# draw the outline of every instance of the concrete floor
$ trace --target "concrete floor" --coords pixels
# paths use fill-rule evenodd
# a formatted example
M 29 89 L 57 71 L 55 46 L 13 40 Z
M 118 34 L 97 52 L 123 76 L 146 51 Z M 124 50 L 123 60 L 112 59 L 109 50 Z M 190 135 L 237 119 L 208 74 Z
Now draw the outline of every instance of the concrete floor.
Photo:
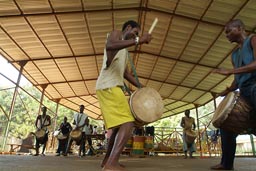
M 29 155 L 0 155 L 0 171 L 101 171 L 100 165 L 103 155 L 95 156 L 87 156 L 83 158 L 78 158 L 80 157 L 72 155 L 66 157 L 62 156 L 58 157 L 51 154 L 47 154 L 46 156 L 37 156 L 37 157 Z M 203 158 L 197 157 L 194 159 L 185 159 L 181 156 L 147 156 L 142 158 L 126 156 L 122 156 L 120 162 L 126 166 L 126 171 L 210 171 L 209 167 L 216 164 L 220 161 L 220 157 L 207 157 Z M 235 160 L 235 171 L 256 171 L 256 158 L 237 157 Z

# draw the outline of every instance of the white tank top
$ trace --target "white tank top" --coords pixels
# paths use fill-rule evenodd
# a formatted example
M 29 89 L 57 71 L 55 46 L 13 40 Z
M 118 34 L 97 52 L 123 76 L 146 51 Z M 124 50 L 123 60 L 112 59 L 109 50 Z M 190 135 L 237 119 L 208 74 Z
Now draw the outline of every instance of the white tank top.
M 122 49 L 117 52 L 119 53 L 117 53 L 108 68 L 107 65 L 107 56 L 106 49 L 104 49 L 104 53 L 103 62 L 100 74 L 97 80 L 96 85 L 96 90 L 109 88 L 119 86 L 123 86 L 124 84 L 124 71 L 125 71 L 128 59 L 128 53 L 127 49 Z

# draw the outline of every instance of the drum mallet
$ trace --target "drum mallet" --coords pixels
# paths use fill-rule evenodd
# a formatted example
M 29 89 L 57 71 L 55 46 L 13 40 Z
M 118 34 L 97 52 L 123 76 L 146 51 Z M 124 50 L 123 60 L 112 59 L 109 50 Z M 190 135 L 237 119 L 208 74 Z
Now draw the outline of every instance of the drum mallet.
M 150 34 L 151 34 L 156 25 L 158 21 L 158 18 L 155 18 L 155 19 L 148 32 Z

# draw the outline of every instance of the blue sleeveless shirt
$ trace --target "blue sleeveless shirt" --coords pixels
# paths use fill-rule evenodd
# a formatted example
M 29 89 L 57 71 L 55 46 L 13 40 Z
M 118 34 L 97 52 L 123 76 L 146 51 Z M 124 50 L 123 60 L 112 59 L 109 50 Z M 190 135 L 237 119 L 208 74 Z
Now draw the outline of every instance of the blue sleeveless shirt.
M 232 54 L 232 58 L 235 68 L 236 68 L 247 65 L 254 61 L 254 58 L 253 49 L 251 45 L 251 36 L 250 36 L 245 39 L 243 44 L 241 48 L 237 48 Z M 256 71 L 254 71 L 254 72 L 238 74 L 235 74 L 235 80 L 238 87 L 240 89 L 248 84 L 252 83 L 251 82 L 250 80 L 254 81 L 255 83 L 256 77 Z

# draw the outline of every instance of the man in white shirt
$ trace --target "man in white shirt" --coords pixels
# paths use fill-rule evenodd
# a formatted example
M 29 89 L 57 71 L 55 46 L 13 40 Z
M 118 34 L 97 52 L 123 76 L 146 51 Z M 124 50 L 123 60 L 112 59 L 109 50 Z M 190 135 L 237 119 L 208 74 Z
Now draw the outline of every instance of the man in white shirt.
M 74 122 L 76 126 L 75 125 L 75 129 L 80 129 L 78 130 L 82 131 L 82 137 L 80 142 L 79 155 L 81 158 L 81 150 L 83 153 L 82 157 L 83 156 L 85 156 L 85 133 L 87 130 L 87 129 L 86 125 L 89 124 L 88 115 L 84 113 L 84 109 L 85 109 L 84 105 L 80 105 L 80 111 L 79 113 L 75 113 L 74 116 Z
M 75 126 L 74 130 L 78 130 L 82 131 L 82 137 L 80 141 L 81 142 L 77 142 L 75 143 L 80 144 L 79 152 L 79 156 L 82 157 L 81 155 L 81 151 L 83 152 L 83 156 L 85 156 L 85 135 L 86 129 L 85 124 L 86 126 L 89 122 L 88 117 L 88 115 L 84 113 L 84 109 L 85 109 L 84 105 L 80 105 L 80 109 L 79 113 L 75 113 L 74 116 L 74 120 L 73 125 L 75 125 Z M 66 152 L 64 155 L 65 156 L 67 155 L 67 151 L 68 152 L 73 141 L 71 140 L 73 139 L 70 139 L 67 147 Z
M 48 139 L 48 135 L 49 131 L 48 131 L 47 127 L 51 125 L 51 118 L 50 116 L 46 114 L 47 110 L 47 107 L 43 106 L 42 109 L 42 115 L 38 115 L 36 119 L 35 125 L 37 129 L 36 135 L 36 154 L 33 156 L 37 156 L 39 155 L 39 151 L 40 145 L 41 143 L 43 146 L 42 154 L 43 156 L 46 154 L 44 154 L 46 146 Z M 37 135 L 38 135 L 37 132 L 43 132 L 43 136 L 39 137 Z

